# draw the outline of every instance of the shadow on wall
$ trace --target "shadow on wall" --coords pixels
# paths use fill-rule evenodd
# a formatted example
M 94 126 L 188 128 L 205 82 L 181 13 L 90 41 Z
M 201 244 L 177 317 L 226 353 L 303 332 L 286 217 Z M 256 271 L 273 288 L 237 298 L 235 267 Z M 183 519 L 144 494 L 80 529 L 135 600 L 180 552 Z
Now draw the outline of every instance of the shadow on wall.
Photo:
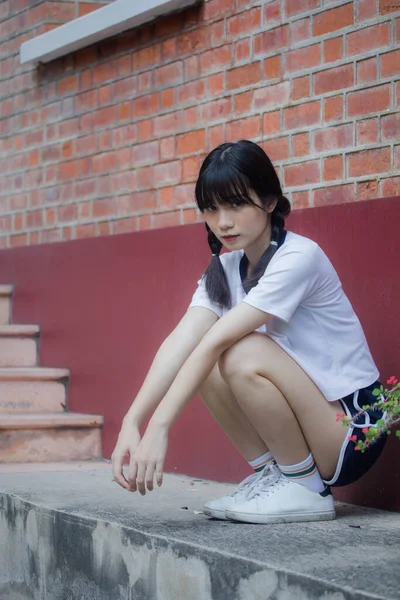
M 210 259 L 203 225 L 197 224 L 160 230 L 0 251 L 0 283 L 12 283 L 16 289 L 13 306 L 13 323 L 39 323 L 41 328 L 40 357 L 42 366 L 67 367 L 73 370 L 69 391 L 69 408 L 74 411 L 104 415 L 103 455 L 110 458 L 123 417 L 135 396 L 161 342 L 176 324 L 188 306 L 197 281 Z M 400 304 L 400 279 L 393 275 L 398 272 L 398 251 L 394 242 L 398 236 L 397 227 L 400 217 L 400 199 L 392 198 L 295 211 L 287 222 L 287 228 L 314 239 L 330 257 L 341 278 L 344 288 L 362 323 L 383 381 L 391 375 L 400 375 L 400 322 L 398 311 Z M 171 431 L 166 470 L 224 481 L 238 481 L 248 473 L 248 466 L 231 445 L 197 398 L 185 411 Z M 337 499 L 383 508 L 400 510 L 400 441 L 391 438 L 378 464 L 360 482 L 336 492 Z

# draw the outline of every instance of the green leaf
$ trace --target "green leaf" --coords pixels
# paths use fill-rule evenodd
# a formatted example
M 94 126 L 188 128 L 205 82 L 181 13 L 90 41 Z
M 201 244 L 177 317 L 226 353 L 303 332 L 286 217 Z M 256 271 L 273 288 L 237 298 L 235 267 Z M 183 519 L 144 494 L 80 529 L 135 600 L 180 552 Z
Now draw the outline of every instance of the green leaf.
M 396 436 L 400 438 L 400 430 L 397 430 L 396 432 Z
M 372 392 L 373 395 L 377 397 L 378 396 L 379 396 L 381 392 L 380 391 L 378 388 L 375 388 Z

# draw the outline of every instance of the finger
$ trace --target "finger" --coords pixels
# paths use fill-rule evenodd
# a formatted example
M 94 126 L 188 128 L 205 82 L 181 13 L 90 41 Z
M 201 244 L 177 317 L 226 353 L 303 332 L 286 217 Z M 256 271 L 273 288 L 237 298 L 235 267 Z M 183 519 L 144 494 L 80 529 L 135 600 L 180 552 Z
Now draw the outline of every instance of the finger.
M 153 463 L 149 463 L 147 467 L 146 474 L 146 486 L 149 491 L 152 491 L 154 488 L 153 477 L 154 479 L 155 464 Z
M 135 459 L 132 457 L 130 462 L 128 474 L 129 490 L 130 491 L 135 492 L 137 489 L 136 479 L 137 480 L 138 465 Z
M 136 485 L 138 490 L 141 495 L 145 495 L 146 493 L 145 483 L 146 467 L 146 463 L 139 463 L 138 466 L 138 470 L 136 480 Z
M 129 489 L 129 485 L 123 473 L 123 466 L 125 455 L 116 455 L 112 460 L 112 471 L 114 480 L 122 487 L 125 489 Z
M 163 481 L 163 463 L 157 463 L 156 466 L 156 473 L 157 485 L 160 487 L 162 485 Z

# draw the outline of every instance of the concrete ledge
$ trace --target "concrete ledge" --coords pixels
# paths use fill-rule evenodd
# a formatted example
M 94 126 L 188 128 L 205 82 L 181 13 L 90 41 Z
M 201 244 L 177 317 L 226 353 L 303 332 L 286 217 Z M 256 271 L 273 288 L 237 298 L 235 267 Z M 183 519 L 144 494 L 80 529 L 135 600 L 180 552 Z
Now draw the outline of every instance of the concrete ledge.
M 55 29 L 34 38 L 22 44 L 20 50 L 20 64 L 30 63 L 48 62 L 54 59 L 118 34 L 129 29 L 136 27 L 168 13 L 186 8 L 198 2 L 199 0 L 116 0 L 111 4 L 98 9 L 88 14 L 73 20 Z
M 109 467 L 102 464 L 98 470 L 62 470 L 53 472 L 36 467 L 34 472 L 0 474 L 0 597 L 4 600 L 60 600 L 67 597 L 71 600 L 265 600 L 327 600 L 397 598 L 400 582 L 398 567 L 400 556 L 400 514 L 338 504 L 338 520 L 332 522 L 257 526 L 215 521 L 193 511 L 201 510 L 204 500 L 227 493 L 231 486 L 174 475 L 167 475 L 163 487 L 143 497 L 129 493 L 112 483 Z

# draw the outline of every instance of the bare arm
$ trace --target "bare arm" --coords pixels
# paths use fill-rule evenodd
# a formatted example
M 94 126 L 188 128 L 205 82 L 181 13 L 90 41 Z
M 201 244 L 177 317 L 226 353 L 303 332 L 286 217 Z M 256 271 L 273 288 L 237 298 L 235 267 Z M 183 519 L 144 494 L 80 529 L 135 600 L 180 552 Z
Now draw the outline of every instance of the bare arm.
M 208 309 L 200 307 L 191 307 L 172 332 L 161 345 L 155 357 L 143 384 L 131 407 L 125 417 L 124 422 L 139 426 L 148 415 L 156 408 L 168 391 L 176 376 L 187 359 L 206 334 L 218 319 L 217 315 Z

